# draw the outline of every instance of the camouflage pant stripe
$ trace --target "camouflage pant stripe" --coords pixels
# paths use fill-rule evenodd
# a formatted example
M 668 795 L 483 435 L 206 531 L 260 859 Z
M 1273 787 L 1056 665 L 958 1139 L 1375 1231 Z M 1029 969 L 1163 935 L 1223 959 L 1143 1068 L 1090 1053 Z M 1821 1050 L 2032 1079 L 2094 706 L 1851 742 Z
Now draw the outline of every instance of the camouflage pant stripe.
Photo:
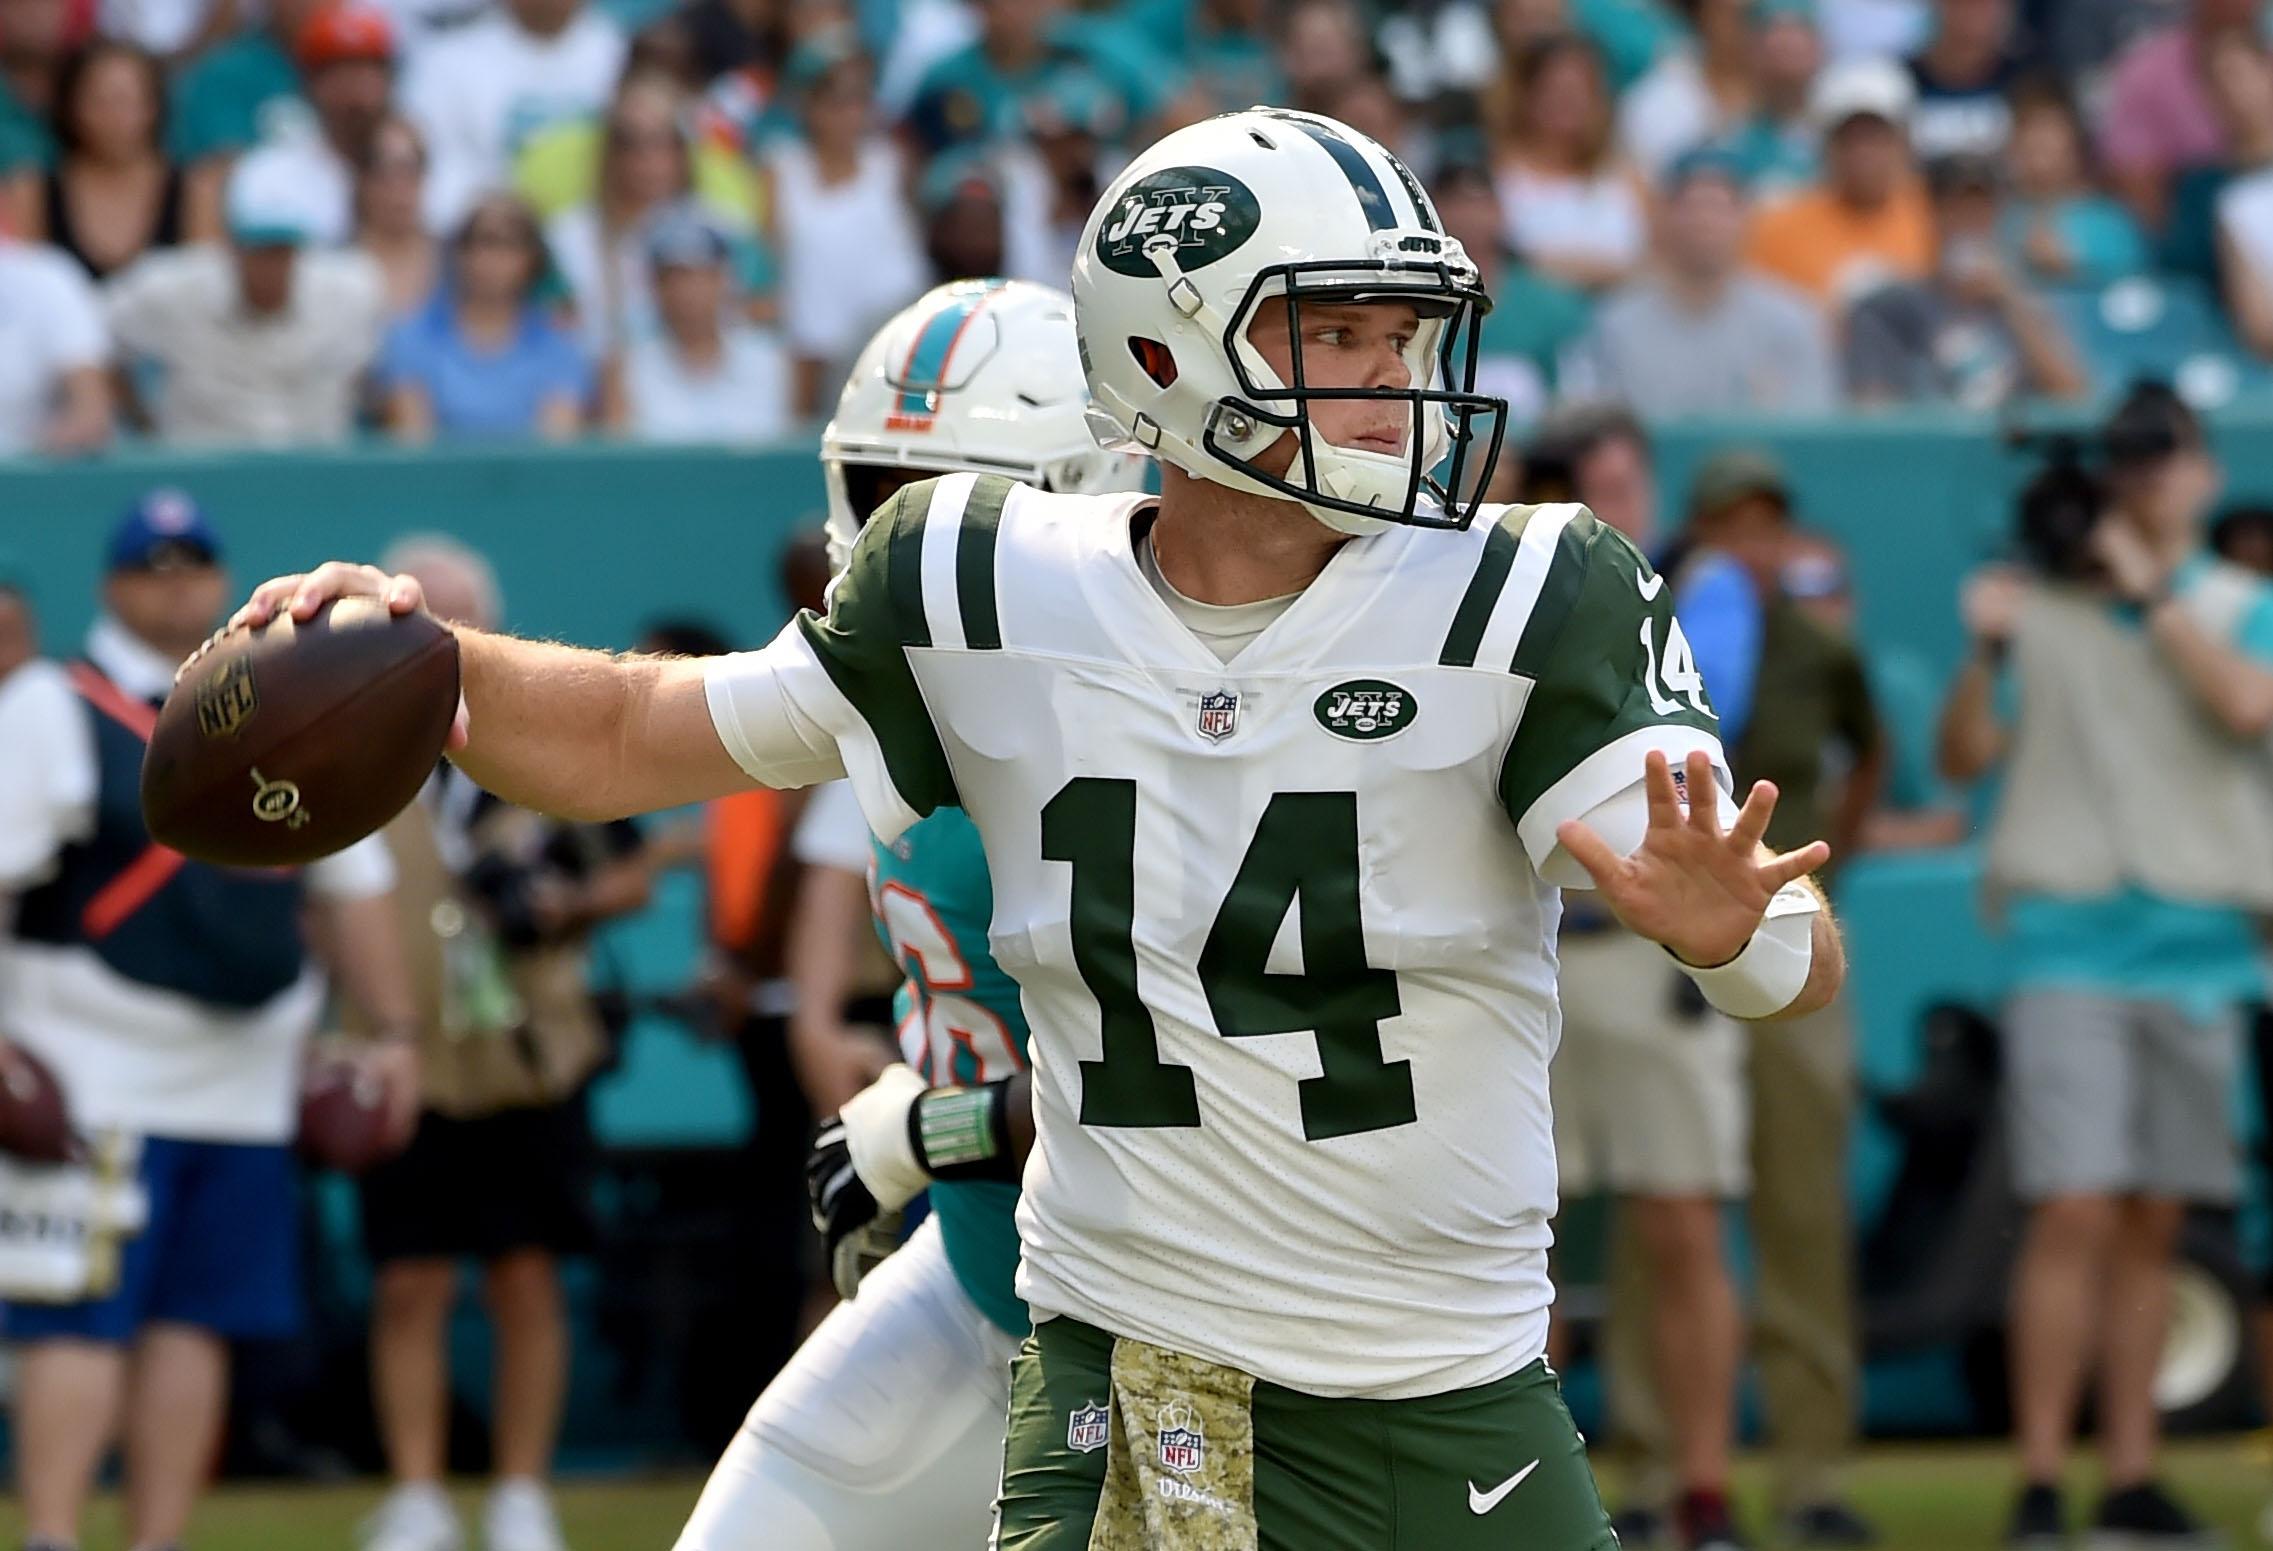
M 1406 1401 L 1334 1400 L 1299 1394 L 1217 1365 L 1112 1336 L 1071 1320 L 1041 1324 L 1016 1359 L 996 1545 L 1005 1551 L 1609 1551 L 1615 1545 L 1577 1432 L 1543 1363 L 1479 1388 Z

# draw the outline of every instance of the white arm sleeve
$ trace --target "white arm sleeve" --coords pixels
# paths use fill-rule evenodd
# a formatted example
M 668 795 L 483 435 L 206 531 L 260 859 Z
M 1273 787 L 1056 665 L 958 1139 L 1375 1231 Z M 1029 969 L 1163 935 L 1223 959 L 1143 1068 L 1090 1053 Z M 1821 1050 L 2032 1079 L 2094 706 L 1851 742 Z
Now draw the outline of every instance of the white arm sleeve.
M 793 623 L 763 649 L 714 658 L 705 665 L 705 692 L 712 719 L 723 746 L 754 782 L 780 790 L 841 779 L 847 772 L 837 741 L 821 718 L 849 709 Z
M 309 865 L 304 876 L 309 891 L 316 896 L 337 900 L 368 898 L 389 893 L 396 881 L 395 863 L 382 835 L 373 834 L 337 853 Z

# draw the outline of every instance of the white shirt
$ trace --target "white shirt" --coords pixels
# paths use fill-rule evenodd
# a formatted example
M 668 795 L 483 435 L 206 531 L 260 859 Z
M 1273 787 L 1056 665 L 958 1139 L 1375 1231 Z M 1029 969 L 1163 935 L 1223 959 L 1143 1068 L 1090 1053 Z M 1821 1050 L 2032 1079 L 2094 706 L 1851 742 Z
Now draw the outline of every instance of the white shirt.
M 731 324 L 724 331 L 722 358 L 711 369 L 695 372 L 667 336 L 658 333 L 636 340 L 625 352 L 623 369 L 631 435 L 644 441 L 755 443 L 782 436 L 790 426 L 790 360 L 774 330 Z
M 0 241 L 0 456 L 21 452 L 37 446 L 50 420 L 60 381 L 65 374 L 104 363 L 110 346 L 97 294 L 81 269 L 60 251 L 49 246 Z
M 425 193 L 428 221 L 438 232 L 452 229 L 483 192 L 510 185 L 512 158 L 534 134 L 554 124 L 601 113 L 615 86 L 625 54 L 625 41 L 616 24 L 596 9 L 586 9 L 557 34 L 542 38 L 524 31 L 509 15 L 498 12 L 436 39 L 415 58 L 402 84 L 400 102 L 427 138 L 429 161 Z
M 1719 108 L 1707 84 L 1696 53 L 1685 50 L 1664 56 L 1623 94 L 1618 103 L 1618 142 L 1644 176 L 1655 182 L 1676 158 L 1709 139 L 1718 128 Z
M 290 1139 L 295 1124 L 300 1047 L 321 1008 L 324 982 L 312 967 L 293 985 L 255 1009 L 218 1008 L 120 976 L 86 946 L 23 942 L 0 936 L 0 1034 L 23 1043 L 55 1071 L 77 1126 L 192 1139 L 276 1143 Z M 30 664 L 0 683 L 0 741 L 11 753 L 0 765 L 0 889 L 19 893 L 48 877 L 62 849 L 89 833 L 98 783 L 93 715 L 53 664 Z M 105 616 L 89 631 L 86 656 L 125 693 L 145 700 L 168 691 L 176 665 Z M 335 899 L 372 897 L 393 887 L 393 867 L 382 842 L 373 837 L 309 867 L 304 877 L 312 893 Z
M 2227 182 L 2217 195 L 2216 212 L 2219 232 L 2230 242 L 2259 280 L 2273 279 L 2273 170 L 2258 170 Z
M 144 358 L 159 370 L 153 410 L 159 433 L 167 440 L 280 445 L 344 440 L 352 431 L 357 384 L 377 353 L 387 306 L 383 278 L 374 260 L 356 250 L 301 250 L 296 261 L 292 296 L 280 313 L 256 316 L 243 307 L 232 252 L 219 245 L 201 245 L 153 252 L 138 260 L 108 286 L 109 318 L 123 353 Z
M 182 52 L 202 29 L 213 9 L 214 0 L 100 0 L 97 9 L 98 30 L 104 37 L 126 40 L 161 58 Z
M 1518 166 L 1500 172 L 1497 182 L 1505 213 L 1505 231 L 1511 248 L 1530 259 L 1583 259 L 1630 265 L 1642 259 L 1646 242 L 1646 224 L 1639 194 L 1631 178 L 1616 169 L 1584 178 L 1537 174 Z
M 798 355 L 846 369 L 876 328 L 925 289 L 928 273 L 917 228 L 904 191 L 904 165 L 899 149 L 880 135 L 863 145 L 855 177 L 839 185 L 822 182 L 812 151 L 802 140 L 783 138 L 769 146 L 764 156 L 773 180 L 781 254 L 783 315 L 790 344 Z
M 792 837 L 792 854 L 797 861 L 808 866 L 822 866 L 865 876 L 873 859 L 870 830 L 849 781 L 839 780 L 819 785 L 811 791 Z

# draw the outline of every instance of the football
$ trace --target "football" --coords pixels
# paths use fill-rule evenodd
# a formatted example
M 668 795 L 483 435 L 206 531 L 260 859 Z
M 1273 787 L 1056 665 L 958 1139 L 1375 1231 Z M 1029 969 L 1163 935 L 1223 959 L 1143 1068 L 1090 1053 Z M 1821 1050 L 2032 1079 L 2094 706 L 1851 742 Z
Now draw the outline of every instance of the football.
M 74 1141 L 61 1088 L 49 1067 L 18 1045 L 0 1044 L 0 1151 L 33 1163 L 61 1163 L 73 1156 Z
M 311 1067 L 302 1091 L 297 1138 L 298 1151 L 311 1165 L 359 1175 L 393 1153 L 387 1137 L 383 1086 L 376 1076 L 350 1058 L 337 1056 L 319 1059 Z
M 426 614 L 392 615 L 378 599 L 336 600 L 303 624 L 283 615 L 258 630 L 231 632 L 192 662 L 159 714 L 142 771 L 141 803 L 151 838 L 194 859 L 232 867 L 296 866 L 332 854 L 380 828 L 412 800 L 439 760 L 458 703 L 459 666 L 456 636 Z

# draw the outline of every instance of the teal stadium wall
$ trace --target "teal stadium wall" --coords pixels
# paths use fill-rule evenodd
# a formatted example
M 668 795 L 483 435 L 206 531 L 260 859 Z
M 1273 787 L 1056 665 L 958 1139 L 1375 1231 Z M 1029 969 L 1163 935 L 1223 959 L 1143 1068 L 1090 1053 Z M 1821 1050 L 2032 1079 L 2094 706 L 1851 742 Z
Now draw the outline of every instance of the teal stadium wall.
M 329 557 L 374 558 L 390 539 L 417 529 L 450 532 L 487 553 L 498 567 L 514 629 L 611 648 L 631 643 L 642 623 L 661 614 L 706 616 L 742 645 L 769 638 L 786 613 L 775 575 L 782 546 L 801 526 L 819 521 L 824 494 L 811 443 L 754 452 L 616 447 L 399 449 L 368 445 L 320 453 L 207 455 L 127 451 L 98 462 L 0 464 L 0 547 L 33 582 L 50 651 L 69 651 L 91 614 L 104 528 L 135 494 L 156 484 L 180 485 L 202 501 L 227 538 L 239 586 Z M 1873 652 L 1902 655 L 1937 682 L 1963 651 L 1956 608 L 1958 582 L 1971 566 L 2006 551 L 2011 497 L 2028 472 L 1989 423 L 1973 416 L 1907 414 L 1827 423 L 1689 422 L 1658 433 L 1660 476 L 1670 521 L 1700 458 L 1731 443 L 1768 448 L 1786 463 L 1804 521 L 1838 536 L 1852 557 L 1864 634 Z M 1847 877 L 1866 1074 L 1895 1083 L 1906 1073 L 1917 1011 L 1940 995 L 1992 996 L 1994 960 L 1972 908 L 1972 859 L 1964 852 L 1866 861 Z M 625 1066 L 600 1091 L 599 1124 L 612 1140 L 640 1144 L 731 1141 L 751 1123 L 727 1060 L 673 1027 L 648 1019 L 628 1043 Z M 676 984 L 690 965 L 697 899 L 691 879 L 666 885 L 654 910 L 609 939 L 612 969 L 638 989 Z M 2273 403 L 2223 415 L 2216 430 L 2233 497 L 2273 496 Z M 1872 1174 L 1866 1147 L 1857 1182 L 1866 1194 Z

